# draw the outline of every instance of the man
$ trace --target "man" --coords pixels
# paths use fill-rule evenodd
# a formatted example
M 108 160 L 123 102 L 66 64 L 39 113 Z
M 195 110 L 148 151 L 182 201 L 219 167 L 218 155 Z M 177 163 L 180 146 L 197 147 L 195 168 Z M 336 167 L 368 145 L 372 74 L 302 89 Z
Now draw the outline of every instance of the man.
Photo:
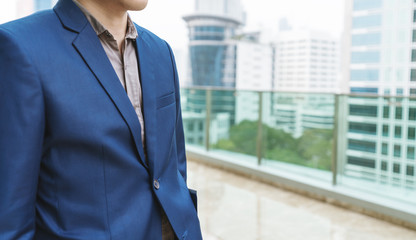
M 196 209 L 196 194 L 186 186 L 186 164 L 177 72 L 171 49 L 167 43 L 148 31 L 132 23 L 127 14 L 127 10 L 143 10 L 148 0 L 60 0 L 54 8 L 16 21 L 0 25 L 0 239 L 51 239 L 92 240 L 111 239 L 115 240 L 202 239 Z

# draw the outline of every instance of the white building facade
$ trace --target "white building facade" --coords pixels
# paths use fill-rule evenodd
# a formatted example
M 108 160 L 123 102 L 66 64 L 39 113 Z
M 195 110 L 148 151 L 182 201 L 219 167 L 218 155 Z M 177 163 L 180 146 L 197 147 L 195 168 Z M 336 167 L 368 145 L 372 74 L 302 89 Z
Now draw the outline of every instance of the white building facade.
M 345 116 L 345 134 L 348 138 L 344 144 L 345 160 L 341 171 L 347 176 L 365 179 L 379 184 L 416 189 L 415 168 L 415 154 L 416 104 L 415 100 L 400 96 L 411 96 L 416 94 L 416 6 L 414 1 L 410 0 L 391 1 L 373 0 L 355 0 L 346 2 L 346 36 L 344 62 L 346 62 L 343 74 L 348 82 L 349 91 L 353 94 L 369 94 L 375 97 L 349 97 L 344 106 Z M 392 96 L 384 98 L 376 96 Z
M 273 49 L 271 45 L 267 44 L 262 44 L 256 41 L 243 41 L 235 41 L 236 51 L 236 88 L 238 91 L 235 96 L 236 100 L 236 113 L 235 122 L 237 124 L 244 120 L 257 121 L 259 117 L 259 106 L 260 97 L 263 97 L 262 105 L 263 117 L 263 121 L 267 122 L 265 118 L 270 116 L 270 94 L 259 95 L 258 91 L 271 91 L 272 87 L 272 67 Z
M 327 34 L 318 32 L 317 31 L 290 31 L 280 32 L 278 38 L 274 43 L 275 52 L 274 57 L 274 89 L 278 91 L 301 92 L 336 93 L 340 91 L 339 43 Z
M 344 74 L 349 82 L 350 93 L 366 93 L 384 95 L 408 95 L 415 94 L 416 88 L 416 72 L 415 68 L 416 54 L 412 49 L 415 40 L 413 36 L 414 15 L 413 10 L 415 1 L 409 0 L 393 1 L 369 0 L 356 0 L 347 2 L 346 29 L 346 37 L 347 41 L 346 48 L 349 53 L 345 54 L 348 64 L 344 70 Z
M 272 63 L 273 51 L 272 47 L 268 44 L 262 44 L 257 42 L 249 41 L 235 41 L 236 51 L 236 89 L 239 90 L 264 91 L 270 91 L 272 88 Z

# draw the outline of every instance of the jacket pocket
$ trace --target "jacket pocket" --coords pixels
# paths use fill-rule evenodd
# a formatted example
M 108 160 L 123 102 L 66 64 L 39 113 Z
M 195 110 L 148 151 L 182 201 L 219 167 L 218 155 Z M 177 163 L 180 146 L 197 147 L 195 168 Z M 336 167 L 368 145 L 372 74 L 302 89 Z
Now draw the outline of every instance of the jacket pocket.
M 172 92 L 170 93 L 158 98 L 156 103 L 157 109 L 159 109 L 169 105 L 175 102 L 175 96 L 174 92 Z

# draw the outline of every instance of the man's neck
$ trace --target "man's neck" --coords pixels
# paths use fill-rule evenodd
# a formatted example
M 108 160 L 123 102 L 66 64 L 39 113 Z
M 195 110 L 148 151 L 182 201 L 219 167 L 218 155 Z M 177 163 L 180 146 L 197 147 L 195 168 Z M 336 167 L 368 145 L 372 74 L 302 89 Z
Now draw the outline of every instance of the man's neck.
M 117 42 L 120 50 L 126 34 L 127 24 L 127 10 L 121 9 L 113 4 L 111 4 L 111 1 L 105 0 L 76 0 L 86 9 L 113 35 Z

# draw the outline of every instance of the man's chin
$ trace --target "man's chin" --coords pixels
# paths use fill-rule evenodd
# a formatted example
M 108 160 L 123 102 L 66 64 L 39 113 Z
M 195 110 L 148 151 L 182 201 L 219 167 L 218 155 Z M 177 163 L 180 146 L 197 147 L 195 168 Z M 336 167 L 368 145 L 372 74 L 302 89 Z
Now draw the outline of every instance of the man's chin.
M 137 2 L 139 3 L 133 3 L 129 10 L 134 11 L 140 11 L 146 8 L 146 7 L 148 3 L 148 1 L 140 0 Z
M 141 11 L 145 9 L 146 7 L 145 5 L 144 7 L 138 8 L 133 8 L 129 10 L 131 11 Z

